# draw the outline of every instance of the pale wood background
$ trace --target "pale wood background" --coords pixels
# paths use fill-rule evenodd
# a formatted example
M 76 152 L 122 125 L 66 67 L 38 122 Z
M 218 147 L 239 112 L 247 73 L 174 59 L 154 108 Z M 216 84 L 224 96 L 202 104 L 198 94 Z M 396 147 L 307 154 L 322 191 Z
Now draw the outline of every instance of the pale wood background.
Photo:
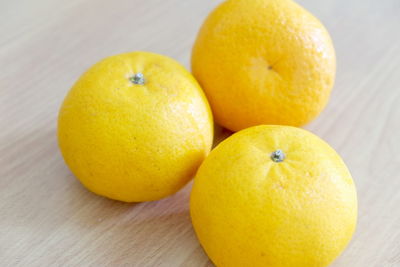
M 135 204 L 126 204 L 99 197 L 85 190 L 71 174 L 63 162 L 57 147 L 55 130 L 58 107 L 67 91 L 81 73 L 93 63 L 106 56 L 126 51 L 145 50 L 161 53 L 173 57 L 188 66 L 191 46 L 197 31 L 206 14 L 221 1 L 201 0 L 118 0 L 114 1 L 98 0 L 36 0 L 0 1 L 0 265 L 5 266 L 194 266 L 212 266 L 197 241 L 192 229 L 188 212 L 188 199 L 190 185 L 176 195 L 158 202 Z M 338 62 L 337 82 L 328 107 L 315 122 L 306 127 L 328 141 L 342 156 L 352 172 L 358 189 L 359 199 L 359 223 L 354 239 L 346 251 L 332 266 L 371 267 L 400 266 L 400 0 L 300 0 L 299 2 L 321 19 L 331 33 L 337 50 Z

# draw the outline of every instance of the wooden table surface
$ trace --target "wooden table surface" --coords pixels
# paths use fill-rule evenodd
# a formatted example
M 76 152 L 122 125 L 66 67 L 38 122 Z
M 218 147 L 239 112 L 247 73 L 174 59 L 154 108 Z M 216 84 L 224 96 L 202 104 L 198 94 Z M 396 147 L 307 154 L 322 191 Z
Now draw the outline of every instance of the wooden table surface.
M 115 1 L 73 0 L 69 1 L 39 0 L 0 0 L 0 266 L 212 266 L 196 239 L 190 221 L 188 210 L 188 200 L 191 184 L 172 197 L 157 202 L 128 204 L 110 200 L 94 195 L 83 188 L 66 167 L 58 150 L 56 138 L 56 119 L 59 106 L 67 91 L 83 71 L 103 57 L 127 51 L 146 50 L 168 55 L 189 66 L 190 50 L 198 29 L 208 12 L 221 1 L 201 0 L 119 0 Z M 331 33 L 337 52 L 338 70 L 335 88 L 328 106 L 319 118 L 306 127 L 327 141 L 341 154 L 351 171 L 358 189 L 359 205 L 359 219 L 356 233 L 350 245 L 332 266 L 367 267 L 400 266 L 400 0 L 299 0 L 300 3 L 321 19 Z

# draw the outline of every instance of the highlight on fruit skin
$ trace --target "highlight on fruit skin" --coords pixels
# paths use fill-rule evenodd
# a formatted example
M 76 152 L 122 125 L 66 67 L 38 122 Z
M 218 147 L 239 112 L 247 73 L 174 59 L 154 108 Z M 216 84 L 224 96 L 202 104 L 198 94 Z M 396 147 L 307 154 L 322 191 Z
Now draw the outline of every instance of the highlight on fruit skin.
M 329 34 L 320 21 L 302 7 L 290 0 L 226 0 L 210 13 L 199 30 L 192 52 L 191 63 L 193 74 L 199 82 L 207 96 L 217 123 L 233 131 L 237 131 L 252 126 L 263 124 L 272 124 L 298 126 L 304 125 L 317 117 L 327 104 L 335 80 L 336 64 L 335 51 Z
M 133 52 L 112 56 L 104 59 L 94 65 L 82 75 L 67 94 L 60 109 L 58 119 L 58 141 L 63 158 L 70 169 L 85 187 L 96 194 L 117 200 L 129 202 L 138 202 L 155 200 L 171 195 L 183 187 L 194 175 L 198 167 L 210 151 L 213 139 L 213 118 L 205 95 L 195 79 L 184 67 L 171 58 L 147 52 Z
M 349 170 L 335 150 L 317 136 L 303 129 L 287 126 L 261 125 L 245 129 L 234 134 L 223 141 L 213 150 L 200 167 L 195 177 L 190 199 L 190 213 L 195 232 L 204 250 L 217 267 L 253 266 L 288 267 L 321 267 L 328 266 L 339 256 L 349 243 L 355 230 L 357 219 L 357 196 L 356 189 Z

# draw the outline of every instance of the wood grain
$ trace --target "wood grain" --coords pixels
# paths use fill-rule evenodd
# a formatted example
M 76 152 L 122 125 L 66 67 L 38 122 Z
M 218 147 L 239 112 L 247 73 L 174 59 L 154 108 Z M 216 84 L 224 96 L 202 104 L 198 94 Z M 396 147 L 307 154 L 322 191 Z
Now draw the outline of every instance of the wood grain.
M 206 0 L 119 0 L 115 1 L 97 0 L 62 0 L 12 1 L 0 1 L 0 253 L 1 266 L 212 266 L 196 239 L 191 226 L 188 208 L 190 185 L 172 197 L 156 202 L 133 204 L 126 204 L 99 197 L 85 190 L 72 175 L 64 164 L 57 147 L 55 131 L 58 108 L 65 94 L 80 74 L 92 64 L 105 56 L 133 50 L 146 50 L 168 55 L 189 66 L 190 49 L 198 29 L 208 12 L 221 1 Z M 329 105 L 317 120 L 306 127 L 326 140 L 341 154 L 353 174 L 359 193 L 359 219 L 357 231 L 351 244 L 332 266 L 371 267 L 400 266 L 400 0 L 324 0 L 301 0 L 300 3 L 321 19 L 331 33 L 337 50 L 338 68 L 336 84 Z

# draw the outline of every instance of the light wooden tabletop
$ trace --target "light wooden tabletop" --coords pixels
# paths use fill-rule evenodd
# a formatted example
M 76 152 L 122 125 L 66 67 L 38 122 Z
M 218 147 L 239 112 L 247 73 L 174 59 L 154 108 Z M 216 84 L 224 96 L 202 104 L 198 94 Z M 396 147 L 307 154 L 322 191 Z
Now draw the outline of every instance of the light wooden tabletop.
M 99 197 L 85 190 L 68 170 L 61 157 L 56 143 L 56 119 L 59 106 L 67 91 L 83 71 L 103 57 L 127 51 L 146 50 L 168 55 L 189 66 L 190 50 L 198 29 L 206 15 L 220 1 L 202 0 L 119 0 L 115 1 L 73 0 L 69 1 L 39 0 L 4 1 L 0 2 L 0 259 L 2 266 L 189 266 L 212 266 L 196 239 L 190 223 L 188 200 L 191 185 L 170 198 L 151 203 L 127 204 Z M 359 203 L 359 218 L 357 231 L 351 244 L 332 266 L 367 267 L 400 266 L 400 0 L 299 0 L 300 3 L 321 19 L 331 33 L 337 52 L 338 70 L 335 88 L 328 106 L 318 119 L 306 127 L 326 140 L 341 154 L 351 171 L 358 189 Z

